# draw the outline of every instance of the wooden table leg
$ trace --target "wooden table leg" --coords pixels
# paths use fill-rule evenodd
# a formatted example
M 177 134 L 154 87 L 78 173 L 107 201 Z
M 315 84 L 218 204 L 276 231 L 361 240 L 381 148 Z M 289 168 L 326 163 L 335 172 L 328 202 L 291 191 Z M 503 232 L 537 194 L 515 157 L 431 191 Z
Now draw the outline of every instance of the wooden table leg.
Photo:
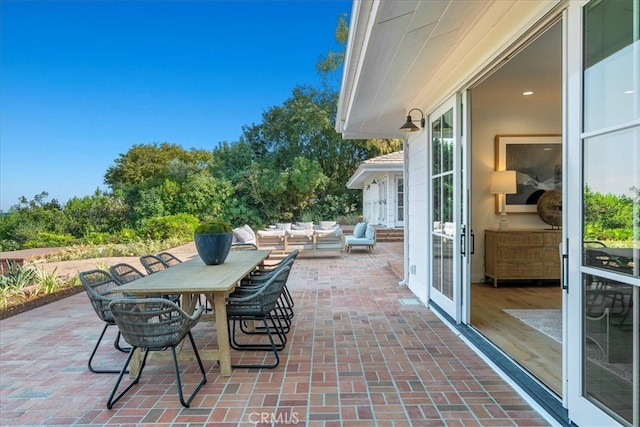
M 232 369 L 231 367 L 230 348 L 228 330 L 228 324 L 226 308 L 226 293 L 219 294 L 214 294 L 214 311 L 216 319 L 220 371 L 222 376 L 231 376 Z
M 129 378 L 134 379 L 137 375 L 140 370 L 143 356 L 141 348 L 136 348 L 133 355 L 128 367 L 129 373 Z

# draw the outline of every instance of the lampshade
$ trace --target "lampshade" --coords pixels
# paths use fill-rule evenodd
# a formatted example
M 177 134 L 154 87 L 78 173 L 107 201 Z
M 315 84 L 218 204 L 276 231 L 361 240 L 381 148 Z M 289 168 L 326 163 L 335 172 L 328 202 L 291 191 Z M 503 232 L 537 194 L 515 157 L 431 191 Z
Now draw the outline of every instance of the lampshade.
M 408 114 L 406 123 L 401 127 L 399 129 L 403 131 L 413 132 L 416 131 L 420 130 L 420 128 L 414 124 L 413 125 L 412 119 L 410 115 L 409 116 Z
M 411 115 L 412 111 L 417 111 L 421 113 L 420 123 L 422 128 L 426 127 L 425 126 L 425 119 L 424 114 L 421 109 L 416 108 L 412 108 L 408 113 L 407 118 L 405 124 L 400 127 L 399 129 L 406 132 L 410 132 L 419 131 L 420 127 L 416 126 L 413 122 Z
M 516 171 L 510 170 L 506 170 L 504 171 L 496 171 L 492 172 L 491 176 L 490 185 L 490 194 L 513 194 L 517 193 Z

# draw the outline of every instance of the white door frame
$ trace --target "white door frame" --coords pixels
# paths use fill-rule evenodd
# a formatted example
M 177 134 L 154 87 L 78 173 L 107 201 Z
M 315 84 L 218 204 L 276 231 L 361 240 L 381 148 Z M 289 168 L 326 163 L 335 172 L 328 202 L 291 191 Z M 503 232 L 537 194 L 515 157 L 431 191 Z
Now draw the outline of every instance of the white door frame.
M 453 111 L 452 120 L 453 136 L 451 179 L 452 198 L 451 217 L 452 227 L 437 229 L 431 228 L 429 243 L 432 250 L 429 259 L 430 268 L 429 293 L 429 298 L 459 324 L 462 319 L 461 299 L 463 287 L 461 269 L 462 262 L 460 237 L 462 232 L 461 209 L 463 199 L 461 193 L 461 180 L 462 162 L 460 156 L 461 137 L 462 133 L 460 129 L 460 95 L 456 94 L 435 110 L 430 113 L 427 128 L 429 132 L 429 147 L 430 167 L 429 178 L 430 194 L 434 195 L 433 178 L 442 175 L 434 172 L 434 156 L 432 143 L 433 139 L 433 123 L 450 110 Z M 433 276 L 438 273 L 435 267 L 434 258 L 437 253 L 434 249 L 438 240 L 450 242 L 447 246 L 439 245 L 440 258 L 445 271 L 451 270 L 451 298 L 434 286 Z M 432 208 L 429 216 L 432 224 L 441 220 L 433 216 L 433 205 L 429 203 Z M 450 262 L 446 263 L 450 249 Z M 447 285 L 443 276 L 441 284 Z

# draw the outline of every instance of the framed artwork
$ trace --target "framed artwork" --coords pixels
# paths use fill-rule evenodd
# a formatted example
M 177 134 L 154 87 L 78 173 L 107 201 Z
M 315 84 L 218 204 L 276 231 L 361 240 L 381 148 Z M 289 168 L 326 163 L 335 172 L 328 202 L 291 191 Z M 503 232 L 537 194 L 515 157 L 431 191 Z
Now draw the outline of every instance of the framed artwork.
M 545 191 L 557 189 L 561 191 L 562 177 L 562 140 L 561 135 L 495 135 L 495 171 L 516 170 L 517 194 L 506 194 L 505 213 L 537 214 L 537 201 Z M 499 213 L 499 195 L 496 195 L 496 213 Z

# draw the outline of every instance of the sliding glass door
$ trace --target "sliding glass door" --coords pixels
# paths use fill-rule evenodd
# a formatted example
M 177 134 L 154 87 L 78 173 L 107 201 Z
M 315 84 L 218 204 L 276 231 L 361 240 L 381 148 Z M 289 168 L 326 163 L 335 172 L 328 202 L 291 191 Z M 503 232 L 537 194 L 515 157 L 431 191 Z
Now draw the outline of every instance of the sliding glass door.
M 574 17 L 582 23 L 583 62 L 582 66 L 583 122 L 578 145 L 572 147 L 571 157 L 580 159 L 581 181 L 570 183 L 569 190 L 581 195 L 579 202 L 581 220 L 570 232 L 570 254 L 580 254 L 575 270 L 570 270 L 569 313 L 570 322 L 568 333 L 570 347 L 577 349 L 569 375 L 570 393 L 570 418 L 579 425 L 640 425 L 640 254 L 640 2 L 635 0 L 601 1 L 588 2 Z

